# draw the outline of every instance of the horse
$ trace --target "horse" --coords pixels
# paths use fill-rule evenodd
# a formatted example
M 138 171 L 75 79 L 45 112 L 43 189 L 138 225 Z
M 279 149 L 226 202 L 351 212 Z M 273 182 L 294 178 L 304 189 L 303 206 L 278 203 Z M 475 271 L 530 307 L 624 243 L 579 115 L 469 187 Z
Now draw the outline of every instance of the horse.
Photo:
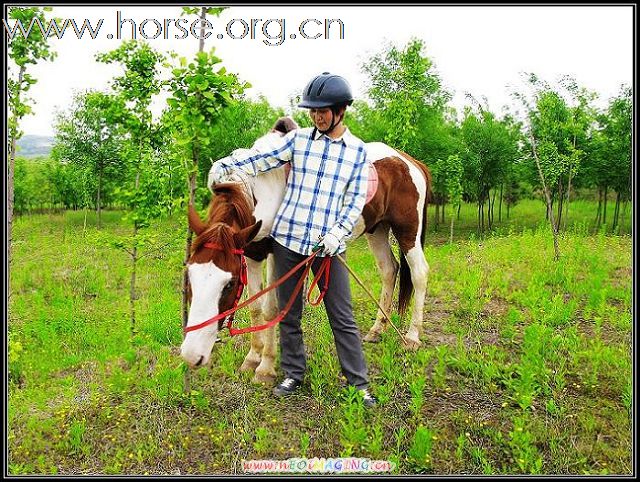
M 248 296 L 253 296 L 262 288 L 262 264 L 266 260 L 268 285 L 276 281 L 270 234 L 277 211 L 284 197 L 288 172 L 283 166 L 254 177 L 231 175 L 223 182 L 210 187 L 213 193 L 206 224 L 190 205 L 188 216 L 189 224 L 196 236 L 187 265 L 192 296 L 186 328 L 192 327 L 229 309 L 233 304 L 241 272 L 241 249 L 246 260 Z M 421 344 L 423 313 L 429 267 L 424 252 L 428 204 L 431 198 L 431 174 L 427 167 L 404 152 L 379 142 L 366 143 L 367 158 L 377 174 L 378 184 L 374 194 L 366 203 L 350 239 L 355 239 L 364 234 L 374 255 L 382 280 L 380 303 L 386 313 L 390 312 L 395 284 L 399 272 L 398 314 L 404 315 L 415 290 L 411 322 L 404 338 L 405 347 L 415 351 Z M 275 329 L 252 333 L 250 350 L 240 367 L 240 371 L 254 371 L 254 382 L 273 384 L 276 377 L 275 366 L 276 346 Z M 207 365 L 222 322 L 186 333 L 181 348 L 181 357 L 192 368 Z M 269 291 L 260 302 L 251 303 L 250 312 L 252 327 L 272 318 L 278 313 L 275 291 Z M 252 150 L 267 150 L 278 139 L 297 126 L 290 118 L 280 118 L 270 131 L 254 143 Z M 389 324 L 379 308 L 375 322 L 364 338 L 365 342 L 378 342 Z M 390 230 L 397 241 L 401 253 L 399 264 L 393 253 L 389 238 Z M 246 154 L 247 149 L 236 149 L 233 154 Z

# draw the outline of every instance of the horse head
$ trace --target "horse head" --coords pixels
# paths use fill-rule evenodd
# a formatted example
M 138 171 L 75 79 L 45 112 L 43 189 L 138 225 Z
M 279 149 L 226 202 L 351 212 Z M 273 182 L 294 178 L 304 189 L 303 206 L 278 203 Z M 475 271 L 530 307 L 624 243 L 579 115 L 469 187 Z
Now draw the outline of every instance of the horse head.
M 202 221 L 193 206 L 189 206 L 188 218 L 190 228 L 196 235 L 187 264 L 189 286 L 188 295 L 190 303 L 187 325 L 187 329 L 202 325 L 199 329 L 187 332 L 181 347 L 181 356 L 190 367 L 205 366 L 209 361 L 212 349 L 224 321 L 205 323 L 231 308 L 240 296 L 243 279 L 243 268 L 242 249 L 253 240 L 262 225 L 261 221 L 255 222 L 241 188 L 236 183 L 226 183 L 215 186 L 207 222 Z

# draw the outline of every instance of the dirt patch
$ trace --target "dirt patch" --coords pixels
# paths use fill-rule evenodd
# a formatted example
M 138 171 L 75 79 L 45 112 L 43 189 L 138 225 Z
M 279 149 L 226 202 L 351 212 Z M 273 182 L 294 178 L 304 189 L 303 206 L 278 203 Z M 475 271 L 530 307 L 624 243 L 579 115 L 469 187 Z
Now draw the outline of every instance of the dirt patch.
M 481 313 L 496 318 L 500 318 L 506 315 L 507 312 L 509 311 L 510 305 L 507 301 L 501 298 L 497 297 L 493 297 L 485 304 Z

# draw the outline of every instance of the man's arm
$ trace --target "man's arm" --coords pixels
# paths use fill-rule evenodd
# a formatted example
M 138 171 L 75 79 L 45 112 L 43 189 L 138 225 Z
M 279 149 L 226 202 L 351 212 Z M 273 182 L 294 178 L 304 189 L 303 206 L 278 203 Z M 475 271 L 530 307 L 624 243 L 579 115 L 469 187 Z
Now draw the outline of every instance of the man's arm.
M 234 171 L 239 171 L 243 174 L 252 176 L 256 176 L 260 173 L 268 171 L 291 161 L 294 149 L 296 131 L 293 131 L 280 139 L 269 151 L 260 151 L 245 149 L 239 149 L 235 151 L 229 156 L 221 159 L 213 163 L 209 175 L 208 184 L 210 188 L 215 184 L 221 181 L 226 177 L 233 175 Z

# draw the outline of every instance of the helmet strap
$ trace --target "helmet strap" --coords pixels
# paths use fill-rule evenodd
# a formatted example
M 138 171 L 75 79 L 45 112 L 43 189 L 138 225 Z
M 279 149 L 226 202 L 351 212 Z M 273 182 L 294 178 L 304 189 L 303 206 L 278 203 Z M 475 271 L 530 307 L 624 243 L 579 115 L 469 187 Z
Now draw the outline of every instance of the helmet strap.
M 343 119 L 344 117 L 344 113 L 341 114 L 337 122 L 335 118 L 336 112 L 340 108 L 336 106 L 332 106 L 331 109 L 332 116 L 332 120 L 331 124 L 329 128 L 323 131 L 318 129 L 320 132 L 326 135 L 332 131 Z

